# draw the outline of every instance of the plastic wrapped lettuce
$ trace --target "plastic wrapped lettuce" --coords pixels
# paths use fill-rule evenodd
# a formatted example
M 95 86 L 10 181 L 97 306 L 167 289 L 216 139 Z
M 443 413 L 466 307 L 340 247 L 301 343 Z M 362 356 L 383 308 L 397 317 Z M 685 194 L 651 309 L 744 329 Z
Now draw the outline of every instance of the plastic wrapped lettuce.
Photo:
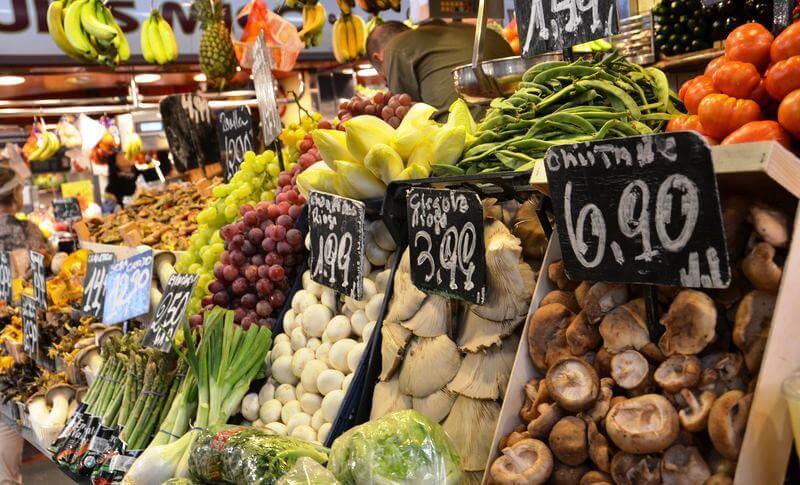
M 331 472 L 315 461 L 306 457 L 301 457 L 290 470 L 277 481 L 276 485 L 335 485 L 339 484 Z
M 461 483 L 462 477 L 460 460 L 453 445 L 441 427 L 417 411 L 405 410 L 389 414 L 383 417 L 356 427 L 341 435 L 332 445 L 328 467 L 342 484 L 379 483 L 383 485 L 398 484 L 435 484 L 440 485 Z
M 324 465 L 328 458 L 327 449 L 295 438 L 273 435 L 255 428 L 237 426 L 223 428 L 215 433 L 203 431 L 194 443 L 189 456 L 189 471 L 192 478 L 200 482 L 258 485 L 268 485 L 273 484 L 295 465 L 296 461 L 305 456 Z

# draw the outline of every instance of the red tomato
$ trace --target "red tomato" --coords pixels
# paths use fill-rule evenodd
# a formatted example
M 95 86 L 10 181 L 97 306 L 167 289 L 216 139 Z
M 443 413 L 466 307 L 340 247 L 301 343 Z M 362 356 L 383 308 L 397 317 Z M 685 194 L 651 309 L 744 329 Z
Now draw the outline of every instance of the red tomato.
M 728 61 L 718 67 L 713 75 L 713 85 L 716 90 L 723 93 L 736 98 L 748 98 L 753 91 L 757 88 L 761 80 L 761 76 L 753 64 L 736 61 Z
M 788 94 L 796 89 L 800 88 L 800 55 L 796 55 L 791 57 L 777 62 L 770 67 L 766 73 L 766 88 L 769 94 L 776 100 L 780 100 Z
M 778 121 L 782 127 L 794 136 L 795 138 L 800 139 L 800 89 L 797 89 L 785 96 L 781 102 L 778 111 Z
M 791 146 L 791 135 L 775 121 L 771 120 L 764 120 L 750 122 L 740 127 L 725 138 L 720 145 L 726 145 L 751 142 L 775 140 L 787 148 Z
M 698 107 L 698 114 L 700 122 L 709 136 L 719 139 L 724 138 L 735 130 L 749 122 L 760 120 L 762 116 L 760 107 L 756 102 L 748 99 L 737 99 L 724 94 L 710 94 L 703 99 Z
M 706 95 L 719 92 L 714 87 L 714 81 L 710 76 L 700 75 L 685 82 L 679 90 L 679 97 L 683 102 L 689 114 L 697 114 L 698 105 Z
M 716 145 L 717 141 L 707 135 L 697 115 L 680 115 L 671 119 L 666 126 L 666 132 L 679 131 L 694 131 L 699 133 L 704 136 L 710 145 Z
M 774 63 L 796 55 L 800 55 L 800 23 L 795 22 L 782 31 L 775 39 L 771 46 L 770 51 L 771 58 Z
M 705 69 L 704 74 L 708 76 L 713 76 L 714 72 L 723 64 L 728 61 L 727 57 L 724 55 L 719 57 L 718 57 L 709 62 Z
M 770 60 L 770 47 L 773 40 L 773 36 L 763 25 L 756 23 L 748 23 L 735 28 L 728 36 L 725 41 L 725 54 L 728 60 L 747 62 L 756 66 L 759 70 L 763 70 L 768 64 Z

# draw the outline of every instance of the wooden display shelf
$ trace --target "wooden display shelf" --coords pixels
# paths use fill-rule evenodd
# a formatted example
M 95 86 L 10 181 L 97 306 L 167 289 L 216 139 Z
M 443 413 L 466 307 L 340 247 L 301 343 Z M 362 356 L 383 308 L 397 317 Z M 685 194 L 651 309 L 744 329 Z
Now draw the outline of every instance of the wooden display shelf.
M 667 72 L 684 71 L 692 70 L 699 67 L 703 67 L 711 60 L 724 54 L 724 48 L 712 48 L 673 56 L 665 57 L 653 64 L 653 66 Z

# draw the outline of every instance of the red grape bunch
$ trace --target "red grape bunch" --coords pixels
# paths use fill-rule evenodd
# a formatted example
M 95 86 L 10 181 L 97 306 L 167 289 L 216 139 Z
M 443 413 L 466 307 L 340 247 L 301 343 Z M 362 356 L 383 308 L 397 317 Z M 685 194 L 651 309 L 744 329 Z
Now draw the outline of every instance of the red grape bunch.
M 294 226 L 306 201 L 295 186 L 296 175 L 302 171 L 301 164 L 295 164 L 291 171 L 282 171 L 278 177 L 278 188 L 274 202 L 259 202 L 255 208 L 250 205 L 240 206 L 241 219 L 221 228 L 220 233 L 224 242 L 224 250 L 213 271 L 215 279 L 207 286 L 211 294 L 203 298 L 202 304 L 204 311 L 216 306 L 234 310 L 234 321 L 246 329 L 255 324 L 272 328 L 290 290 L 292 282 L 305 251 L 303 233 Z M 190 323 L 194 326 L 202 325 L 202 314 L 192 316 Z
M 301 172 L 309 167 L 318 161 L 322 160 L 320 153 L 313 140 L 311 133 L 309 131 L 298 144 L 300 152 L 297 162 L 301 167 Z M 321 128 L 324 122 L 328 125 L 323 129 L 330 129 L 331 127 L 330 122 L 325 121 L 319 123 Z
M 394 94 L 389 91 L 381 91 L 369 98 L 367 98 L 356 95 L 348 101 L 341 103 L 337 115 L 340 121 L 338 128 L 344 130 L 342 123 L 357 115 L 370 115 L 377 116 L 381 118 L 394 128 L 397 128 L 408 111 L 413 104 L 411 96 L 407 94 Z

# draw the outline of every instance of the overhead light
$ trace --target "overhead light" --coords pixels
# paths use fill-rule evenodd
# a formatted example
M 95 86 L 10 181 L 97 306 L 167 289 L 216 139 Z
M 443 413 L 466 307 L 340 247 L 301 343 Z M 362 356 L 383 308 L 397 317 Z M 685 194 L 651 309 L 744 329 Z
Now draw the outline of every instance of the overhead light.
M 353 73 L 353 69 L 347 68 L 341 70 L 341 73 L 347 75 L 352 75 Z
M 134 81 L 138 83 L 151 83 L 159 81 L 162 77 L 158 74 L 150 73 L 142 73 L 144 74 L 139 74 L 134 77 Z
M 25 78 L 20 76 L 0 76 L 0 86 L 13 86 L 22 84 L 25 82 Z
M 357 75 L 363 77 L 370 77 L 377 76 L 378 72 L 375 68 L 369 67 L 370 68 L 361 69 L 357 71 Z
M 368 63 L 364 63 L 364 64 L 357 65 L 359 69 L 368 69 L 373 67 L 372 65 Z
M 206 82 L 207 80 L 206 75 L 202 73 L 197 73 L 193 78 L 193 80 L 199 83 L 202 82 Z
M 72 76 L 67 78 L 66 81 L 73 84 L 82 84 L 91 81 L 91 76 L 79 75 L 77 76 Z

